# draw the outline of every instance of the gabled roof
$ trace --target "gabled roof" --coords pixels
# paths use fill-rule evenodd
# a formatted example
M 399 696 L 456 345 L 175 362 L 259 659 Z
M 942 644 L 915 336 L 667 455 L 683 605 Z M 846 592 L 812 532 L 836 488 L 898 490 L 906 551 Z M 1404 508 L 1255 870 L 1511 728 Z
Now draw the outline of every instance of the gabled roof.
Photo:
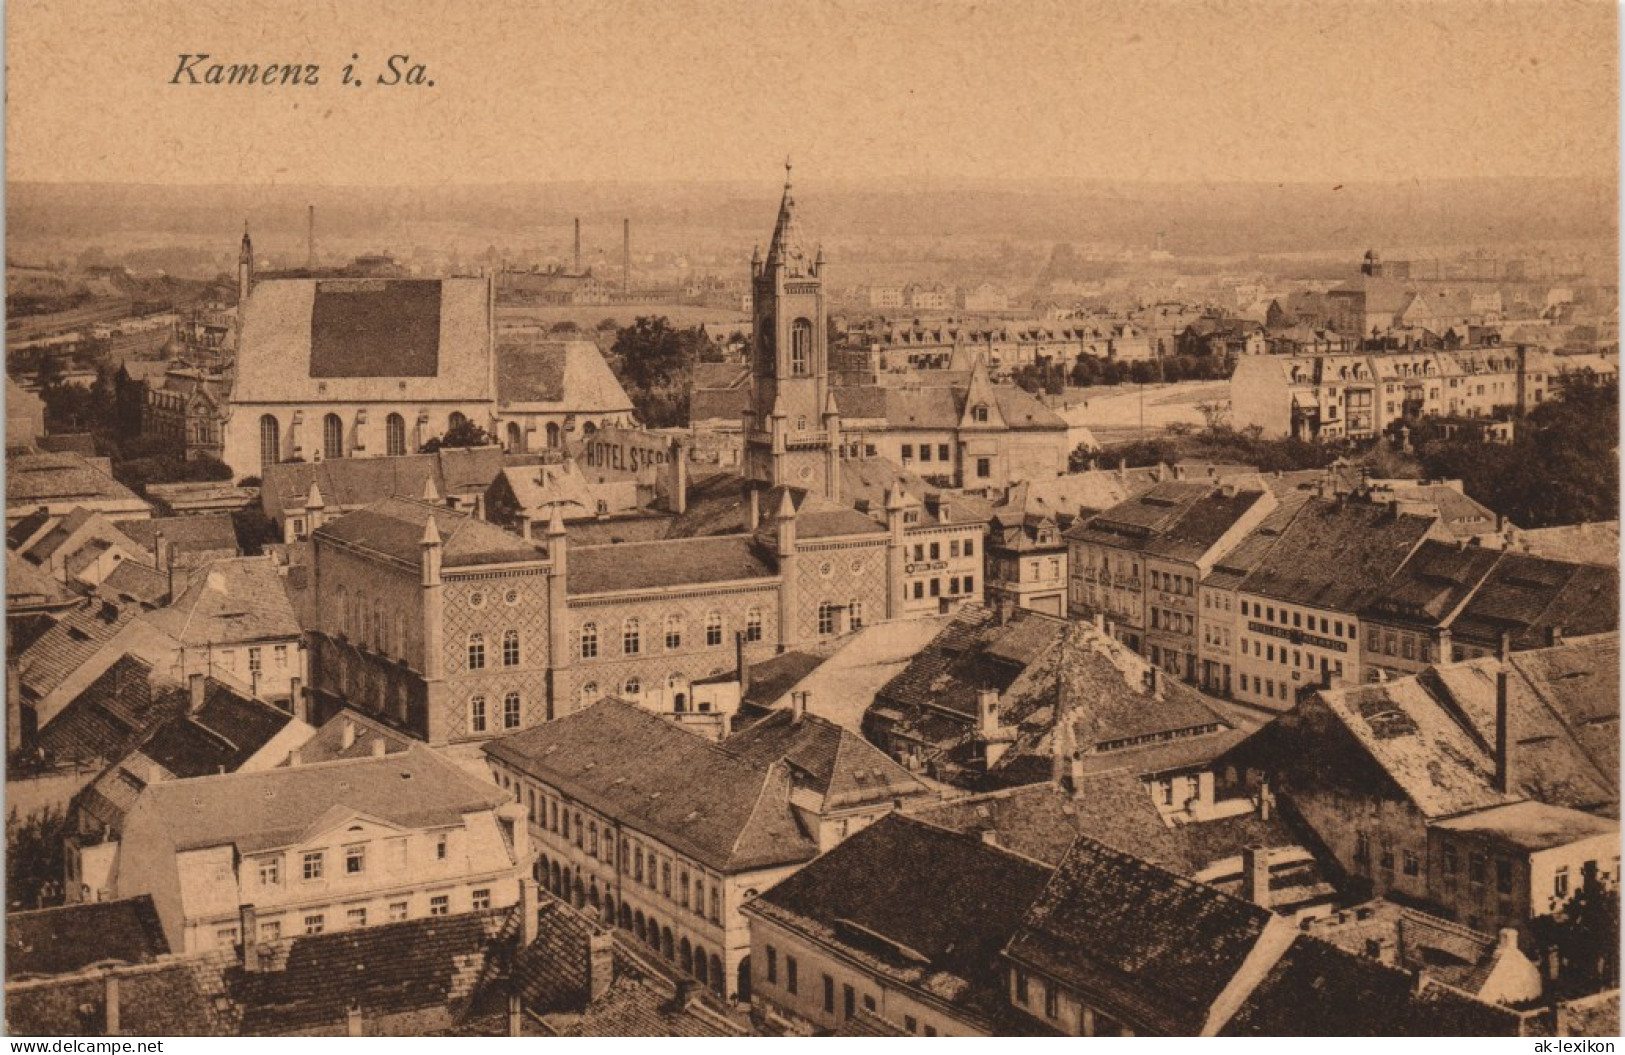
M 134 603 L 155 608 L 167 598 L 169 591 L 168 577 L 145 565 L 134 561 L 122 561 L 95 586 L 94 593 L 98 598 L 120 604 Z
M 7 548 L 5 563 L 5 581 L 7 606 L 9 611 L 30 606 L 55 606 L 75 603 L 80 598 L 68 592 L 57 580 L 35 565 L 20 558 L 14 550 Z
M 298 637 L 301 631 L 287 590 L 284 572 L 273 560 L 261 557 L 218 559 L 199 569 L 172 605 L 144 614 L 143 619 L 188 647 Z
M 1374 1037 L 1429 1036 L 1520 1036 L 1520 1016 L 1509 1009 L 1484 1003 L 1440 986 L 1427 986 L 1419 993 L 1411 973 L 1342 950 L 1316 938 L 1299 935 L 1251 991 L 1236 1012 L 1218 1032 L 1223 1036 L 1351 1036 Z
M 505 793 L 464 773 L 461 768 L 424 747 L 398 754 L 221 775 L 148 785 L 125 826 L 127 834 L 140 822 L 150 822 L 152 832 L 162 832 L 178 851 L 233 844 L 241 854 L 284 847 L 302 837 L 310 826 L 338 806 L 410 830 L 460 825 L 464 814 L 493 809 L 509 800 Z
M 789 804 L 791 775 L 779 761 L 759 764 L 734 755 L 715 744 L 637 706 L 607 698 L 571 715 L 483 745 L 488 755 L 557 788 L 602 813 L 720 871 L 731 874 L 804 861 L 815 855 L 818 848 L 801 826 Z
M 1311 498 L 1239 587 L 1242 591 L 1290 603 L 1355 614 L 1379 594 L 1384 583 L 1435 530 L 1437 517 L 1396 513 L 1386 506 L 1354 501 L 1342 502 Z
M 576 596 L 689 585 L 775 578 L 778 569 L 750 536 L 731 535 L 718 537 L 673 539 L 570 548 L 567 573 L 569 593 Z
M 1065 533 L 1068 539 L 1133 550 L 1142 550 L 1151 539 L 1168 530 L 1182 518 L 1186 512 L 1214 488 L 1207 483 L 1169 481 L 1161 482 L 1073 527 Z
M 145 895 L 136 898 L 79 904 L 7 914 L 5 932 L 5 970 L 8 983 L 24 977 L 69 974 L 105 960 L 131 964 L 150 963 L 170 952 L 152 899 Z
M 1068 622 L 1023 608 L 1013 612 L 1007 622 L 996 622 L 996 613 L 981 605 L 963 604 L 948 625 L 898 674 L 877 693 L 877 703 L 948 711 L 970 721 L 978 714 L 979 691 L 989 689 L 1005 692 L 1036 657 L 1059 644 Z
M 299 746 L 301 765 L 341 759 L 369 757 L 374 754 L 377 742 L 383 741 L 385 754 L 393 754 L 409 750 L 419 741 L 355 710 L 345 708 L 321 725 L 309 739 Z
M 1266 491 L 1258 490 L 1235 490 L 1231 488 L 1217 488 L 1204 495 L 1185 509 L 1182 515 L 1146 545 L 1145 550 L 1149 555 L 1177 560 L 1196 561 L 1205 558 L 1227 533 L 1261 502 L 1273 502 Z
M 139 512 L 148 507 L 136 494 L 97 465 L 75 453 L 42 453 L 20 455 L 6 459 L 6 500 L 8 506 L 74 502 L 81 505 L 93 502 L 112 504 L 118 509 Z
M 1051 868 L 980 840 L 894 813 L 885 816 L 747 904 L 744 910 L 835 948 L 867 969 L 899 985 L 918 989 L 973 1016 L 989 1019 L 1008 1006 L 1005 978 L 997 954 L 1021 923 L 1022 915 L 1050 878 Z
M 789 710 L 780 709 L 721 742 L 724 750 L 752 764 L 764 767 L 780 759 L 789 765 L 793 788 L 808 788 L 821 796 L 824 810 L 833 811 L 893 802 L 901 798 L 929 793 L 931 789 L 879 749 L 851 731 L 810 713 L 797 721 Z
M 265 278 L 257 282 L 243 310 L 243 323 L 237 351 L 234 401 L 238 404 L 373 400 L 399 401 L 401 379 L 411 379 L 413 400 L 485 401 L 494 398 L 487 280 L 479 278 L 408 279 L 396 278 L 298 278 Z
M 1369 618 L 1401 621 L 1435 627 L 1449 624 L 1464 601 L 1468 600 L 1501 558 L 1500 552 L 1476 547 L 1459 546 L 1429 539 L 1382 585 L 1361 615 Z
M 55 625 L 20 654 L 18 661 L 23 691 L 37 699 L 56 689 L 66 678 L 94 656 L 109 641 L 134 619 L 140 610 L 136 605 L 103 604 L 68 612 Z
M 121 546 L 132 556 L 139 557 L 152 553 L 151 545 L 142 545 L 134 533 L 124 531 L 121 525 L 115 525 L 99 512 L 77 506 L 50 530 L 24 550 L 23 554 L 30 563 L 43 566 L 61 562 L 72 555 L 71 551 L 64 551 L 64 547 L 71 545 L 83 546 L 93 541 L 102 541 Z
M 225 1036 L 233 1033 L 229 1019 L 206 994 L 202 981 L 211 974 L 196 960 L 182 960 L 121 973 L 119 991 L 121 1029 L 131 1036 Z M 19 1036 L 105 1036 L 105 1011 L 106 981 L 98 974 L 87 973 L 7 986 L 4 1020 L 8 1034 Z
M 1571 637 L 1612 631 L 1618 628 L 1618 572 L 1615 568 L 1565 562 L 1510 552 L 1504 555 L 1458 615 L 1452 627 L 1458 639 L 1496 647 L 1503 632 L 1511 634 L 1514 649 L 1537 647 L 1548 643 L 1549 632 L 1555 631 Z
M 543 548 L 473 516 L 416 499 L 392 496 L 323 524 L 312 537 L 332 539 L 362 549 L 371 550 L 416 567 L 421 566 L 424 533 L 430 520 L 434 520 L 441 540 L 443 566 L 447 568 L 542 560 L 547 556 Z
M 1200 1035 L 1207 1023 L 1211 1007 L 1246 964 L 1273 917 L 1269 911 L 1081 836 L 1028 910 L 1004 951 L 1010 958 L 1063 983 L 1095 1007 L 1142 1030 L 1169 1035 Z
M 521 345 L 505 343 L 497 348 L 498 399 L 503 407 L 519 411 L 554 411 L 585 414 L 630 414 L 633 410 L 632 403 L 596 345 L 590 341 L 550 341 Z

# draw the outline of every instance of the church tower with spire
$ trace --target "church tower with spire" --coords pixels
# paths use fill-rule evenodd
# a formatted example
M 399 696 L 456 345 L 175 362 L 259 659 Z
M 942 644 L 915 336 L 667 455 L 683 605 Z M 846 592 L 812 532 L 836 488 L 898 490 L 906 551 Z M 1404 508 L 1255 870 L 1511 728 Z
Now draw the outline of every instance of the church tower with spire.
M 254 260 L 253 249 L 246 219 L 240 247 L 238 266 L 238 278 L 239 312 L 248 299 L 254 279 Z
M 830 387 L 822 251 L 810 256 L 802 239 L 787 161 L 783 199 L 765 260 L 758 251 L 752 262 L 753 304 L 752 400 L 744 421 L 746 476 L 752 487 L 792 486 L 832 499 L 839 499 L 839 419 Z

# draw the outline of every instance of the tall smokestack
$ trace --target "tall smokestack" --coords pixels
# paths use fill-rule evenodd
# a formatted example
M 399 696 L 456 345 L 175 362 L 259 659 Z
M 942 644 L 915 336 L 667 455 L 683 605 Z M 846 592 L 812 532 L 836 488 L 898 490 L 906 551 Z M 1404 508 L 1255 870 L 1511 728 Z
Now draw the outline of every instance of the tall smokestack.
M 573 273 L 578 275 L 582 273 L 581 254 L 581 222 L 578 216 L 574 221 L 574 268 Z
M 307 269 L 313 270 L 316 265 L 315 234 L 315 207 L 311 203 L 308 207 L 307 242 Z
M 1508 720 L 1509 716 L 1509 675 L 1511 644 L 1511 633 L 1503 632 L 1498 653 L 1499 660 L 1496 678 L 1496 714 L 1494 776 L 1494 789 L 1501 794 L 1507 794 L 1511 785 Z
M 630 221 L 627 217 L 623 222 L 623 292 L 630 292 Z

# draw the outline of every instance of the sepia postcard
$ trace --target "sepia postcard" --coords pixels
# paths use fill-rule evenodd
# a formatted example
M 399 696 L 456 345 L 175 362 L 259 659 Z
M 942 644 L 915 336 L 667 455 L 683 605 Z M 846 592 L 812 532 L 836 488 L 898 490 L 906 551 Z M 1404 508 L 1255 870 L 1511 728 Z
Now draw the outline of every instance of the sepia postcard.
M 1530 1051 L 1610 1052 L 1620 1032 L 1619 7 L 1601 0 L 876 0 L 241 0 L 13 0 L 5 5 L 5 1028 L 15 1051 L 188 1052 L 189 1037 L 687 1038 L 1150 1037 L 1520 1037 Z

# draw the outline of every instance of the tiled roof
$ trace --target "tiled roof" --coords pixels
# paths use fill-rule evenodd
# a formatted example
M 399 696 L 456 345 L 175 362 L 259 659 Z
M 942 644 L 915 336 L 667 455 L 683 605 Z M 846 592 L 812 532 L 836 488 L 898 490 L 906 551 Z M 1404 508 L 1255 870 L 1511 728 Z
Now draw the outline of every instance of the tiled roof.
M 222 974 L 229 999 L 240 1008 L 242 1034 L 275 1036 L 344 1025 L 350 1006 L 358 1006 L 365 1020 L 417 1012 L 440 1013 L 449 1024 L 466 1008 L 500 939 L 515 927 L 512 908 L 491 910 L 384 924 L 311 936 L 300 936 L 277 944 L 270 969 L 249 972 L 235 965 Z
M 1452 627 L 1457 639 L 1496 648 L 1502 632 L 1511 632 L 1514 649 L 1537 648 L 1548 643 L 1548 631 L 1556 630 L 1570 637 L 1612 631 L 1618 628 L 1618 571 L 1614 568 L 1565 562 L 1507 552 L 1461 611 Z
M 1613 834 L 1618 838 L 1619 822 L 1572 809 L 1534 801 L 1522 801 L 1435 822 L 1434 827 L 1447 830 L 1471 832 L 1514 851 L 1539 852 L 1595 836 Z
M 950 831 L 893 813 L 885 816 L 750 902 L 746 909 L 826 945 L 833 945 L 865 968 L 896 983 L 921 990 L 972 1015 L 991 1017 L 1007 1004 L 1005 975 L 997 956 L 1052 873 L 1048 867 L 986 843 L 978 837 Z
M 114 526 L 149 553 L 156 553 L 156 536 L 161 531 L 177 554 L 228 552 L 235 555 L 239 548 L 232 517 L 228 514 L 220 513 L 119 521 Z
M 1368 618 L 1401 621 L 1432 627 L 1448 624 L 1461 605 L 1484 580 L 1502 556 L 1499 552 L 1478 547 L 1455 546 L 1441 541 L 1429 540 L 1423 543 L 1412 556 L 1379 590 L 1361 615 Z
M 1143 548 L 1149 540 L 1172 527 L 1190 507 L 1208 495 L 1213 488 L 1209 483 L 1168 481 L 1159 483 L 1073 526 L 1065 535 L 1070 539 L 1135 550 Z
M 131 603 L 155 607 L 165 600 L 169 592 L 168 577 L 145 565 L 134 561 L 122 561 L 97 585 L 94 592 L 101 599 L 121 604 Z
M 103 604 L 66 613 L 57 624 L 32 644 L 18 657 L 22 689 L 37 699 L 54 690 L 73 672 L 94 655 L 140 612 L 136 606 Z
M 499 400 L 504 407 L 541 405 L 534 409 L 551 409 L 584 414 L 620 414 L 633 412 L 632 404 L 596 345 L 590 341 L 550 341 L 523 345 L 507 343 L 500 345 L 497 352 L 497 375 Z
M 819 495 L 793 488 L 789 490 L 796 513 L 795 524 L 797 539 L 804 539 L 883 534 L 886 529 L 876 516 L 866 515 L 849 506 L 829 500 Z M 762 499 L 762 521 L 756 534 L 759 539 L 770 539 L 776 530 L 782 490 L 776 488 L 764 493 Z
M 338 759 L 369 757 L 373 755 L 375 742 L 382 740 L 385 745 L 385 753 L 392 754 L 408 750 L 417 742 L 409 735 L 393 729 L 377 720 L 360 712 L 345 708 L 321 725 L 313 736 L 299 746 L 301 764 L 310 764 Z M 345 746 L 346 737 L 351 741 Z
M 781 764 L 757 765 L 730 754 L 721 747 L 639 707 L 612 699 L 605 699 L 564 718 L 485 744 L 485 753 L 549 784 L 627 826 L 635 828 L 727 874 L 808 860 L 817 850 L 789 805 L 790 775 Z
M 149 664 L 134 656 L 124 655 L 115 662 L 63 708 L 40 734 L 40 747 L 53 759 L 88 763 L 121 757 L 151 730 L 185 704 L 181 697 L 152 691 Z
M 257 282 L 246 305 L 237 356 L 234 401 L 239 404 L 400 399 L 398 379 L 412 378 L 415 400 L 486 400 L 494 397 L 486 279 L 272 278 Z
M 150 553 L 150 547 L 139 546 L 134 536 L 121 530 L 98 512 L 77 506 L 40 538 L 29 546 L 23 554 L 34 565 L 60 564 L 70 553 L 57 554 L 70 543 L 82 546 L 91 541 L 99 540 L 120 545 L 134 557 L 144 548 Z
M 722 741 L 722 749 L 760 768 L 781 760 L 789 763 L 793 787 L 809 787 L 822 796 L 825 810 L 835 811 L 890 802 L 905 797 L 926 794 L 931 790 L 886 754 L 856 734 L 815 715 L 805 714 L 798 723 L 789 710 L 781 709 Z
M 1145 1031 L 1171 1035 L 1197 1035 L 1203 1030 L 1211 1007 L 1245 963 L 1273 917 L 1268 911 L 1081 836 L 1029 910 L 1006 949 L 1007 955 L 1081 993 L 1086 1002 Z
M 673 539 L 651 542 L 627 543 L 593 547 L 573 547 L 569 553 L 568 572 L 569 593 L 573 596 L 745 580 L 771 579 L 777 575 L 776 567 L 750 536 Z
M 146 506 L 135 493 L 81 455 L 70 453 L 21 454 L 6 460 L 6 498 L 8 506 L 75 501 L 84 504 L 91 502 L 115 502 L 119 508 L 138 510 Z
M 562 901 L 544 896 L 538 906 L 537 940 L 515 951 L 510 966 L 510 973 L 518 988 L 526 1008 L 533 1012 L 578 1011 L 587 1006 L 590 989 L 590 938 L 597 928 L 587 917 Z
M 20 558 L 14 550 L 7 548 L 5 563 L 5 582 L 8 610 L 31 605 L 55 605 L 71 603 L 76 599 L 54 578 L 33 564 Z
M 1429 987 L 1418 994 L 1415 981 L 1409 973 L 1345 951 L 1313 937 L 1299 935 L 1254 988 L 1219 1033 L 1225 1036 L 1348 1036 L 1371 1037 L 1436 1036 L 1519 1036 L 1519 1015 L 1509 1010 Z
M 741 1035 L 741 1030 L 729 1027 L 727 1021 L 719 1015 L 703 1015 L 678 1005 L 671 996 L 654 988 L 648 981 L 630 977 L 620 977 L 612 984 L 610 989 L 577 1016 L 549 1016 L 546 1020 L 560 1037 L 602 1038 L 615 1037 L 731 1037 Z
M 367 758 L 203 777 L 147 786 L 125 829 L 134 828 L 138 817 L 150 818 L 155 830 L 164 832 L 178 851 L 234 843 L 240 852 L 250 853 L 286 845 L 301 837 L 310 826 L 335 809 L 353 810 L 408 829 L 458 825 L 464 814 L 496 808 L 508 799 L 498 788 L 478 781 L 425 747 L 406 752 Z
M 1068 625 L 1066 621 L 1018 608 L 1005 623 L 996 622 L 994 611 L 971 603 L 961 607 L 947 627 L 898 674 L 883 687 L 877 697 L 877 703 L 953 711 L 970 721 L 978 712 L 979 690 L 990 689 L 1005 692 L 1020 678 L 1031 659 L 1058 644 Z
M 288 462 L 267 466 L 262 470 L 261 503 L 268 516 L 279 516 L 287 509 L 304 509 L 312 482 L 317 485 L 329 517 L 341 510 L 357 508 L 393 495 L 422 496 L 427 480 L 434 479 L 437 492 L 446 493 L 438 472 L 439 460 L 432 454 L 410 454 L 396 457 L 329 459 L 317 462 Z
M 145 614 L 144 620 L 189 647 L 298 637 L 300 629 L 280 566 L 266 557 L 218 559 L 199 569 L 185 590 L 171 605 Z
M 542 547 L 467 514 L 411 498 L 391 497 L 323 524 L 313 537 L 329 538 L 374 551 L 415 566 L 421 565 L 423 536 L 429 519 L 434 518 L 442 541 L 442 564 L 447 568 L 545 559 Z
M 1186 509 L 1184 514 L 1144 547 L 1148 554 L 1166 558 L 1195 561 L 1207 556 L 1226 534 L 1261 501 L 1265 500 L 1265 492 L 1253 490 L 1228 491 L 1222 487 L 1209 492 Z
M 1437 818 L 1500 805 L 1524 795 L 1556 805 L 1590 809 L 1618 804 L 1618 638 L 1608 634 L 1590 641 L 1512 655 L 1508 690 L 1512 795 L 1501 794 L 1493 788 L 1497 658 L 1431 667 L 1421 676 L 1372 685 L 1322 691 L 1317 697 L 1427 818 Z
M 1435 529 L 1436 518 L 1393 512 L 1386 506 L 1311 498 L 1240 587 L 1245 592 L 1295 604 L 1348 613 L 1357 612 L 1378 595 L 1384 583 Z
M 26 976 L 46 976 L 72 973 L 101 961 L 117 961 L 130 964 L 149 963 L 170 952 L 152 898 L 144 895 L 136 898 L 79 904 L 7 914 L 5 932 L 5 970 L 8 983 Z
M 231 1028 L 199 982 L 210 973 L 198 969 L 197 961 L 179 961 L 120 973 L 119 1018 L 121 1032 L 129 1036 L 230 1036 Z M 106 1036 L 105 1001 L 106 983 L 100 974 L 71 976 L 7 987 L 5 1002 L 6 1032 L 14 1036 Z
M 1619 520 L 1612 520 L 1538 529 L 1521 529 L 1514 532 L 1508 544 L 1509 548 L 1537 556 L 1619 567 L 1621 541 Z
M 741 703 L 761 707 L 770 706 L 826 661 L 826 655 L 797 651 L 788 651 L 750 665 L 750 684 L 742 696 Z M 736 672 L 728 677 L 737 676 Z

